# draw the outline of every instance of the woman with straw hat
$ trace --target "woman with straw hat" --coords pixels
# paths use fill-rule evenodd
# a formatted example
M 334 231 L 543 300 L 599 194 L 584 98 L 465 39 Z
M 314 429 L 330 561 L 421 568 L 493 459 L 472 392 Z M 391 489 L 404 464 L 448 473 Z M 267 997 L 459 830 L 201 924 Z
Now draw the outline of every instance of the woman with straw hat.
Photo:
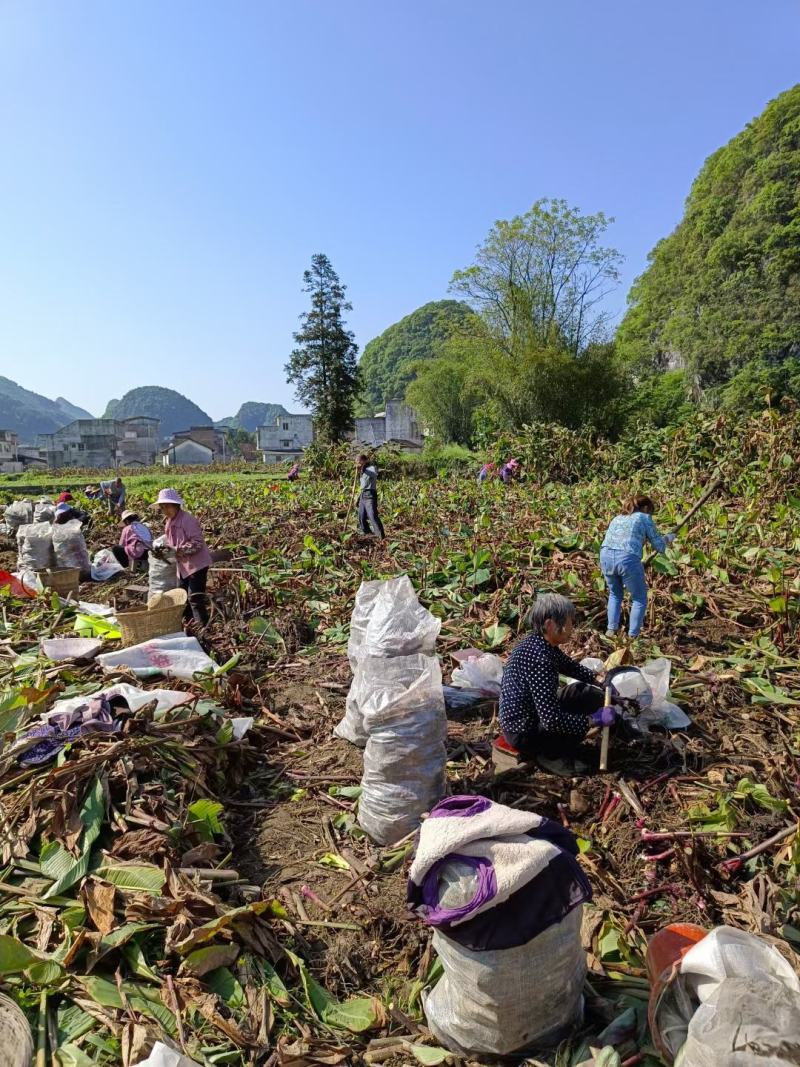
M 188 596 L 186 614 L 187 619 L 192 617 L 201 626 L 206 626 L 209 620 L 208 605 L 206 590 L 208 569 L 212 561 L 199 521 L 195 517 L 183 510 L 183 500 L 175 489 L 161 489 L 156 502 L 165 518 L 165 536 L 167 545 L 175 550 L 180 587 L 186 590 Z

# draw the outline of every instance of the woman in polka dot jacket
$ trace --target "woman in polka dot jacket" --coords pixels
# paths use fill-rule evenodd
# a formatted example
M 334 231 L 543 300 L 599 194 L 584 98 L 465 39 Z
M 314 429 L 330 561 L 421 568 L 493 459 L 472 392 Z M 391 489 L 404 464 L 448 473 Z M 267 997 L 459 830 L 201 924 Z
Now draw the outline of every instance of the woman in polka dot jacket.
M 544 768 L 561 773 L 581 772 L 589 769 L 573 761 L 591 724 L 590 717 L 604 706 L 604 692 L 598 684 L 600 677 L 565 654 L 559 647 L 571 638 L 576 609 L 570 600 L 557 594 L 545 594 L 537 597 L 526 621 L 532 632 L 514 648 L 504 669 L 499 708 L 500 726 L 507 741 L 524 756 L 536 756 Z M 559 674 L 578 680 L 568 685 L 559 686 Z

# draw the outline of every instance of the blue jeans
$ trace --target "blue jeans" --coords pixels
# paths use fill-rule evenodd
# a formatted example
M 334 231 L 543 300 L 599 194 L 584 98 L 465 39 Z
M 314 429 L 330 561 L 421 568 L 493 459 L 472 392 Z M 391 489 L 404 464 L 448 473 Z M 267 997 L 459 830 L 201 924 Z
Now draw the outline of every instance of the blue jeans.
M 619 629 L 622 604 L 625 589 L 630 593 L 632 601 L 629 626 L 629 636 L 638 637 L 644 620 L 647 603 L 647 588 L 642 560 L 639 556 L 617 549 L 602 548 L 600 554 L 600 565 L 609 590 L 608 607 L 608 630 L 615 631 Z

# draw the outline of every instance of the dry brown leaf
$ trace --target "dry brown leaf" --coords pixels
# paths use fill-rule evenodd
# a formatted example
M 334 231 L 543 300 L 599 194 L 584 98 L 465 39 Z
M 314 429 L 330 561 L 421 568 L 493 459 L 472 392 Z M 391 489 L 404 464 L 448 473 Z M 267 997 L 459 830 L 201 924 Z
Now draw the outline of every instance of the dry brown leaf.
M 114 915 L 115 886 L 101 882 L 92 877 L 83 884 L 81 895 L 89 915 L 96 928 L 101 934 L 106 935 L 115 929 L 116 923 Z

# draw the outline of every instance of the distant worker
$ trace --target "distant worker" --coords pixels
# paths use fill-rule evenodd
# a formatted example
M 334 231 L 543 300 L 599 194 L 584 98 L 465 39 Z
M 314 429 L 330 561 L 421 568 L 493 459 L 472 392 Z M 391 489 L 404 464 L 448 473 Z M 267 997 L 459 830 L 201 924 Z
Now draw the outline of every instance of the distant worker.
M 291 482 L 298 480 L 300 471 L 300 464 L 296 462 L 290 469 L 287 475 L 287 480 Z
M 477 479 L 478 483 L 483 483 L 488 479 L 495 476 L 496 472 L 495 464 L 488 462 L 482 466 L 478 474 Z
M 510 483 L 514 478 L 519 476 L 520 464 L 516 458 L 512 458 L 502 465 L 499 472 L 499 476 L 502 482 L 506 484 Z
M 58 504 L 71 502 L 74 499 L 72 495 L 69 491 L 63 491 L 58 497 L 56 503 Z
M 571 639 L 576 611 L 572 602 L 562 595 L 547 592 L 537 597 L 525 620 L 532 632 L 517 644 L 510 654 L 503 673 L 499 706 L 499 721 L 506 742 L 522 755 L 535 758 L 544 770 L 564 776 L 587 773 L 590 766 L 580 760 L 581 745 L 591 725 L 611 725 L 617 716 L 614 709 L 604 707 L 604 690 L 599 686 L 600 676 L 565 654 L 560 647 Z M 560 685 L 560 675 L 577 680 L 564 686 Z
M 103 499 L 103 492 L 100 487 L 93 485 L 88 485 L 84 490 L 84 495 L 91 500 Z
M 140 516 L 134 511 L 127 511 L 122 514 L 122 529 L 118 545 L 113 546 L 112 550 L 117 560 L 121 565 L 135 569 L 136 565 L 146 560 L 148 553 L 152 549 L 153 537 L 149 527 L 141 521 Z
M 632 601 L 629 624 L 629 637 L 637 638 L 644 622 L 647 603 L 647 587 L 642 557 L 645 542 L 649 542 L 657 552 L 662 553 L 675 538 L 674 534 L 660 535 L 652 516 L 656 507 L 649 496 L 635 495 L 628 504 L 626 513 L 615 516 L 610 523 L 600 550 L 600 566 L 609 591 L 607 614 L 607 636 L 614 637 L 619 629 L 624 591 L 629 591 Z
M 373 463 L 370 463 L 366 455 L 360 454 L 357 460 L 357 467 L 360 477 L 360 489 L 358 515 L 361 533 L 369 535 L 371 533 L 380 538 L 385 538 L 385 533 L 383 525 L 378 514 L 377 480 L 378 476 L 377 470 Z
M 193 618 L 198 625 L 205 627 L 209 622 L 208 601 L 206 593 L 208 570 L 212 561 L 199 521 L 193 516 L 183 510 L 183 500 L 175 489 L 161 489 L 156 502 L 165 518 L 165 535 L 167 545 L 175 550 L 180 587 L 187 591 L 188 597 L 185 619 Z
M 121 514 L 126 500 L 126 489 L 121 478 L 117 478 L 100 482 L 100 490 L 107 501 L 109 513 L 113 515 L 116 514 Z

